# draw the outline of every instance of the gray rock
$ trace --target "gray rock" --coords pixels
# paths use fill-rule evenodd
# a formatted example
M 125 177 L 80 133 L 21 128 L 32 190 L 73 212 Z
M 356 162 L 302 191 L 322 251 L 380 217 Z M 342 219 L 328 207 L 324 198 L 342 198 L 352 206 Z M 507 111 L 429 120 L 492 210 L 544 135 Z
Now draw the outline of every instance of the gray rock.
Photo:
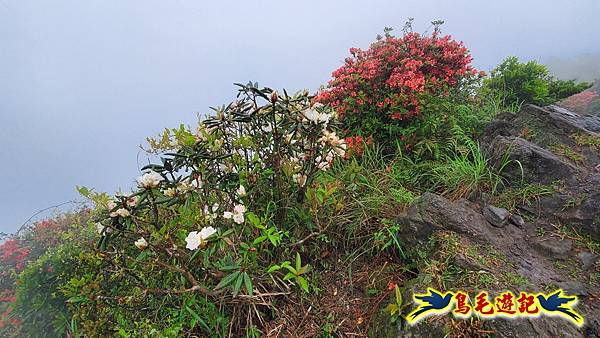
M 519 185 L 522 181 L 532 183 L 549 184 L 556 180 L 574 181 L 575 177 L 579 172 L 578 168 L 549 151 L 519 137 L 512 137 L 496 136 L 490 145 L 489 150 L 492 163 L 498 168 L 503 167 L 502 175 L 508 178 L 511 184 Z M 504 165 L 503 160 L 506 158 L 511 161 L 508 165 Z
M 476 260 L 470 257 L 464 255 L 460 253 L 458 253 L 454 258 L 454 262 L 457 266 L 470 271 L 479 271 L 483 270 L 488 271 L 490 270 Z
M 483 215 L 475 211 L 463 203 L 456 203 L 436 194 L 428 193 L 424 193 L 421 197 L 412 204 L 405 215 L 401 215 L 397 221 L 400 226 L 398 237 L 403 246 L 409 249 L 425 244 L 431 234 L 436 231 L 441 230 L 451 230 L 460 233 L 475 235 L 494 230 L 485 219 Z
M 543 238 L 532 242 L 536 249 L 543 253 L 549 254 L 556 258 L 562 258 L 568 253 L 572 250 L 573 242 L 569 239 L 547 238 Z
M 513 214 L 511 214 L 509 218 L 509 221 L 513 224 L 518 227 L 522 227 L 525 225 L 525 221 L 524 220 L 521 216 Z
M 544 109 L 549 112 L 550 116 L 555 119 L 565 121 L 565 123 L 569 124 L 577 128 L 593 132 L 600 132 L 600 116 L 581 115 L 579 114 L 559 106 L 554 105 L 550 105 L 543 108 L 536 107 L 539 109 Z
M 504 227 L 506 226 L 510 216 L 510 213 L 505 209 L 493 206 L 494 205 L 486 205 L 483 209 L 483 215 L 488 222 L 497 227 Z
M 557 283 L 560 288 L 568 295 L 584 296 L 588 296 L 589 294 L 584 284 L 578 281 L 563 281 Z
M 594 265 L 598 260 L 599 256 L 591 253 L 589 252 L 581 252 L 577 255 L 582 265 L 582 270 L 587 270 L 594 266 Z

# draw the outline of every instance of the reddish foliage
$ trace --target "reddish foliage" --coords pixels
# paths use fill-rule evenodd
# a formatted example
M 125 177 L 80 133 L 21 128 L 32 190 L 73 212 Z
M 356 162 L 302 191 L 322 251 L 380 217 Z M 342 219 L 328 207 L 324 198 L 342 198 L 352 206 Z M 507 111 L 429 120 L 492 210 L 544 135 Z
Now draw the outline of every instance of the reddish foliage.
M 347 114 L 364 112 L 364 111 L 386 115 L 395 120 L 406 120 L 421 113 L 423 105 L 422 94 L 446 95 L 449 87 L 460 85 L 461 79 L 479 74 L 471 65 L 472 58 L 462 43 L 454 40 L 448 35 L 440 37 L 437 31 L 430 37 L 411 32 L 399 38 L 389 36 L 372 44 L 366 51 L 356 48 L 350 48 L 351 57 L 347 58 L 344 65 L 332 73 L 333 79 L 328 83 L 328 88 L 318 94 L 316 100 L 334 107 L 342 119 Z
M 561 103 L 564 107 L 574 111 L 585 112 L 590 104 L 594 101 L 600 98 L 600 95 L 593 91 L 585 91 L 571 96 L 562 101 Z
M 4 243 L 0 244 L 0 284 L 4 289 L 0 294 L 0 335 L 13 336 L 20 336 L 21 320 L 13 315 L 11 316 L 16 300 L 16 275 L 24 269 L 29 262 L 36 259 L 49 248 L 57 244 L 60 240 L 60 233 L 66 229 L 69 224 L 69 220 L 60 218 L 57 220 L 45 220 L 34 223 L 31 227 L 25 229 L 25 235 L 6 240 Z

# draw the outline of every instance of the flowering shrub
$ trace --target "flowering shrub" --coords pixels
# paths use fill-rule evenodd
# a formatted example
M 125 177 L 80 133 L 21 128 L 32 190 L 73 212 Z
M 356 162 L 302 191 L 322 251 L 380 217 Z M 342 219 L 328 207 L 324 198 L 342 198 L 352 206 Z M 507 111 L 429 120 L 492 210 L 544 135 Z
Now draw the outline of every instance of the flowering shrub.
M 116 196 L 108 200 L 97 198 L 98 208 L 105 211 L 97 218 L 96 229 L 100 235 L 100 254 L 112 275 L 100 275 L 66 289 L 79 290 L 69 296 L 77 296 L 77 318 L 84 332 L 105 335 L 114 334 L 113 318 L 119 323 L 119 329 L 135 336 L 147 334 L 156 330 L 182 335 L 200 330 L 208 334 L 223 331 L 223 318 L 236 313 L 236 307 L 246 306 L 242 312 L 251 314 L 245 320 L 264 310 L 257 306 L 273 295 L 288 293 L 289 287 L 295 284 L 305 291 L 310 290 L 307 279 L 308 265 L 302 264 L 300 255 L 292 250 L 294 242 L 311 231 L 314 224 L 302 221 L 306 196 L 313 196 L 311 186 L 318 173 L 329 169 L 335 159 L 345 155 L 346 143 L 336 135 L 336 113 L 329 108 L 314 102 L 307 92 L 290 95 L 250 84 L 241 85 L 237 99 L 226 106 L 217 109 L 194 130 L 183 127 L 166 131 L 159 139 L 150 139 L 151 150 L 162 154 L 161 163 L 146 166 L 142 175 L 137 181 L 139 190 L 127 196 Z M 141 311 L 133 314 L 127 309 L 141 304 L 151 312 L 185 307 L 191 309 L 182 313 L 161 313 L 161 324 L 148 320 L 147 314 Z M 275 257 L 296 258 L 296 269 Z M 211 305 L 217 302 L 226 305 L 218 310 Z M 100 288 L 84 296 L 80 295 L 93 288 Z M 281 271 L 271 266 L 284 267 Z
M 39 221 L 21 229 L 20 233 L 8 239 L 0 245 L 0 337 L 15 337 L 28 335 L 27 328 L 33 327 L 31 322 L 23 323 L 23 314 L 16 306 L 18 298 L 17 288 L 19 277 L 32 261 L 36 260 L 50 248 L 56 247 L 66 240 L 65 236 L 72 223 L 79 223 L 86 219 L 89 211 L 84 210 L 73 214 L 65 214 L 57 218 Z M 34 310 L 41 315 L 46 315 L 45 309 L 39 307 Z M 25 298 L 30 295 L 29 291 L 40 288 L 36 283 L 26 294 Z M 52 319 L 45 324 L 52 325 Z M 42 290 L 49 291 L 47 287 Z
M 381 142 L 395 144 L 401 135 L 407 138 L 413 137 L 416 130 L 412 128 L 406 128 L 411 122 L 426 115 L 438 114 L 448 111 L 441 99 L 450 97 L 453 93 L 471 84 L 477 72 L 471 65 L 472 58 L 463 44 L 452 39 L 449 35 L 441 36 L 437 25 L 431 36 L 426 36 L 406 30 L 402 37 L 394 37 L 389 34 L 375 42 L 366 51 L 356 48 L 350 48 L 351 57 L 347 58 L 344 65 L 332 73 L 333 78 L 325 89 L 318 94 L 316 101 L 332 106 L 338 112 L 348 133 L 358 133 L 364 135 L 371 135 Z

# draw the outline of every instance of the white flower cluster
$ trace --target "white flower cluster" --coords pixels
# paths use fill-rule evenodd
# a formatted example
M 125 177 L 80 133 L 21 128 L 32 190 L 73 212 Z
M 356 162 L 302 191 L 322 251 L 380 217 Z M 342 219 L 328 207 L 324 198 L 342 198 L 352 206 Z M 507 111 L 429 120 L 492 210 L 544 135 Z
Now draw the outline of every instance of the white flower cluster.
M 305 121 L 312 123 L 318 124 L 323 123 L 326 125 L 328 124 L 333 115 L 325 112 L 321 112 L 317 109 L 322 109 L 323 105 L 319 103 L 315 103 L 313 106 L 306 109 L 302 112 Z
M 210 226 L 209 227 L 205 227 L 200 230 L 200 232 L 196 231 L 189 232 L 189 233 L 185 240 L 186 242 L 186 248 L 190 250 L 195 250 L 199 247 L 205 245 L 207 238 L 216 233 L 216 229 Z
M 170 187 L 162 190 L 163 194 L 168 197 L 174 197 L 180 194 L 184 194 L 192 191 L 197 190 L 203 187 L 203 181 L 199 178 L 191 178 L 181 182 L 175 187 Z
M 109 216 L 114 218 L 115 217 L 121 216 L 122 217 L 126 217 L 130 216 L 130 212 L 126 208 L 122 208 L 122 207 L 115 210 L 113 209 L 117 208 L 117 203 L 114 201 L 109 201 L 107 205 L 109 212 Z
M 218 203 L 214 203 L 210 209 L 208 205 L 205 205 L 203 209 L 203 213 L 207 222 L 212 223 L 218 218 L 218 214 L 217 212 L 219 208 L 219 204 Z
M 200 189 L 203 187 L 203 182 L 199 179 L 201 178 L 189 178 L 191 179 L 180 182 L 177 188 L 177 192 L 181 193 L 185 193 Z
M 146 241 L 144 237 L 141 237 L 141 238 L 135 241 L 134 244 L 138 249 L 143 250 L 148 246 L 148 242 Z
M 150 189 L 158 187 L 161 182 L 163 181 L 163 177 L 159 174 L 158 173 L 153 171 L 149 171 L 138 178 L 137 181 L 139 186 L 146 189 Z
M 242 204 L 237 204 L 236 206 L 235 204 L 233 211 L 225 211 L 223 215 L 224 218 L 229 219 L 233 219 L 234 222 L 238 224 L 243 224 L 245 219 L 244 216 L 245 212 L 247 211 L 246 207 Z
M 347 146 L 344 140 L 338 137 L 335 132 L 323 129 L 323 134 L 319 140 L 322 147 L 328 145 L 332 148 L 324 155 L 319 155 L 314 158 L 315 164 L 319 170 L 328 170 L 336 156 L 343 157 L 345 156 Z M 301 162 L 306 159 L 305 157 L 305 153 L 297 153 L 289 158 L 291 165 L 297 170 L 302 169 Z M 304 173 L 298 172 L 291 178 L 302 188 L 306 183 L 308 178 Z

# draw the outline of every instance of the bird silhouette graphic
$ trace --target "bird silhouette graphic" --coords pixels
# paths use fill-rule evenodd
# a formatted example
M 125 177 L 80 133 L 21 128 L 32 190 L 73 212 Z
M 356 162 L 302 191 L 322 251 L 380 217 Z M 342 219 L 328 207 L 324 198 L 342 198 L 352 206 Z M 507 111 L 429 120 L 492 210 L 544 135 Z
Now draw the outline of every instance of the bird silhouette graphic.
M 415 301 L 419 306 L 409 314 L 406 316 L 408 323 L 416 323 L 420 319 L 430 314 L 438 314 L 450 309 L 453 293 L 451 292 L 447 292 L 443 294 L 431 288 L 428 288 L 428 293 L 424 294 L 415 294 L 413 297 Z
M 546 296 L 542 294 L 538 294 L 537 298 L 542 309 L 547 313 L 551 315 L 558 315 L 571 320 L 577 325 L 580 326 L 583 324 L 583 317 L 579 314 L 575 312 L 572 308 L 577 302 L 577 296 L 566 296 L 561 288 L 553 293 Z

